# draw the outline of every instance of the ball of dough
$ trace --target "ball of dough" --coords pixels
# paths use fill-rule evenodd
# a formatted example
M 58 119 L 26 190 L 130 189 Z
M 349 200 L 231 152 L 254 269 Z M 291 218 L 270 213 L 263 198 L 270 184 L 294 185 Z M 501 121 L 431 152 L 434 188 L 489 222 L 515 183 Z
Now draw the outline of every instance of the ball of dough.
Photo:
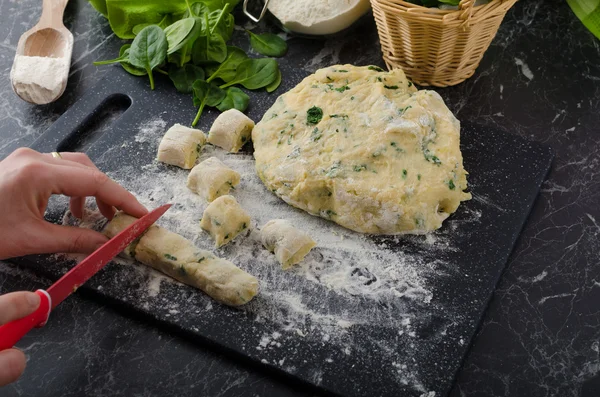
M 338 65 L 319 70 L 279 98 L 252 131 L 257 173 L 268 188 L 289 204 L 358 232 L 389 235 L 407 233 L 422 234 L 439 228 L 444 220 L 457 209 L 461 201 L 470 199 L 470 194 L 465 192 L 467 182 L 460 149 L 460 124 L 435 91 L 418 91 L 399 68 L 388 73 L 377 67 L 357 67 L 350 65 Z

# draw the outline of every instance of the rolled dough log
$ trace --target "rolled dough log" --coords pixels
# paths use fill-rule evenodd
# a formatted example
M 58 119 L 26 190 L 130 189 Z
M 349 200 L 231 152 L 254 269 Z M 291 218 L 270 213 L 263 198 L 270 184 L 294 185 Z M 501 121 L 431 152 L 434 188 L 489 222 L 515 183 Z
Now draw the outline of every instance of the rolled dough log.
M 112 238 L 136 221 L 138 219 L 122 212 L 117 212 L 114 216 L 112 220 L 104 227 L 103 234 L 107 236 L 108 238 Z M 120 253 L 119 256 L 127 258 L 135 258 L 135 248 L 139 241 L 141 237 L 140 237 L 126 247 L 125 250 Z
M 259 283 L 256 278 L 239 268 L 229 261 L 217 257 L 208 251 L 197 248 L 192 242 L 177 234 L 155 225 L 146 231 L 135 247 L 135 259 L 185 284 L 198 288 L 214 299 L 227 305 L 234 306 L 242 305 L 252 300 L 258 291 Z M 123 214 L 119 214 L 105 228 L 105 235 L 115 234 L 136 220 L 136 218 Z

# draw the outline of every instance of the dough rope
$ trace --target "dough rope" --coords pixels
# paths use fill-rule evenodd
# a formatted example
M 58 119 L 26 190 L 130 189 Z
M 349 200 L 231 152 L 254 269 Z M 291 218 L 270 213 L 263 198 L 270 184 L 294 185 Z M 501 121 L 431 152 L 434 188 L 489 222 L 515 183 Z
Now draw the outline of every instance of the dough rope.
M 227 305 L 234 306 L 242 305 L 253 299 L 258 292 L 259 283 L 256 278 L 239 268 L 229 261 L 217 257 L 208 251 L 197 248 L 192 242 L 177 234 L 158 226 L 153 225 L 145 232 L 135 244 L 131 244 L 121 255 L 132 258 L 165 274 L 183 283 L 199 289 L 216 300 Z M 118 211 L 113 219 L 107 225 L 104 230 L 105 235 L 112 237 L 138 219 Z

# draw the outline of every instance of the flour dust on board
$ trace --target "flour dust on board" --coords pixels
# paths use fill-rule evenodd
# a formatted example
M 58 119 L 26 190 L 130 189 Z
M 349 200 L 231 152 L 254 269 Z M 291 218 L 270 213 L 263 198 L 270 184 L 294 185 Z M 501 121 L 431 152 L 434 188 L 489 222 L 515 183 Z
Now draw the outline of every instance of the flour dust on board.
M 158 221 L 160 225 L 193 241 L 198 247 L 212 251 L 217 255 L 231 261 L 260 280 L 260 293 L 254 300 L 241 308 L 259 324 L 274 324 L 275 330 L 264 333 L 252 348 L 263 357 L 263 362 L 276 364 L 292 374 L 295 369 L 286 367 L 286 361 L 292 353 L 279 348 L 286 338 L 307 338 L 334 346 L 345 356 L 355 356 L 356 337 L 349 332 L 353 327 L 380 328 L 395 333 L 393 346 L 374 340 L 390 364 L 388 370 L 394 372 L 399 382 L 426 393 L 419 379 L 418 357 L 428 355 L 431 338 L 444 339 L 445 329 L 453 326 L 461 316 L 455 309 L 440 306 L 436 301 L 432 282 L 455 271 L 444 259 L 457 250 L 450 242 L 449 234 L 459 232 L 450 223 L 439 232 L 426 236 L 381 237 L 375 238 L 350 231 L 330 222 L 289 206 L 266 189 L 255 173 L 253 156 L 247 153 L 230 154 L 207 144 L 198 161 L 215 156 L 241 175 L 241 182 L 231 193 L 253 219 L 250 230 L 222 248 L 215 250 L 211 237 L 200 229 L 199 221 L 208 203 L 185 187 L 188 171 L 151 161 L 130 158 L 108 175 L 137 196 L 141 203 L 151 208 L 170 202 L 174 206 Z M 296 227 L 308 233 L 318 244 L 300 264 L 285 272 L 271 253 L 261 245 L 258 229 L 268 221 L 277 218 L 288 219 Z M 155 153 L 168 124 L 158 117 L 141 126 L 131 145 L 144 152 Z M 164 283 L 181 287 L 184 292 L 188 288 L 142 265 L 119 259 L 118 262 L 144 274 L 145 284 L 140 285 L 149 301 L 160 296 Z M 429 318 L 448 318 L 437 333 L 421 341 L 418 330 L 419 323 Z M 468 223 L 477 223 L 481 214 L 473 211 L 461 225 L 460 232 L 470 229 Z M 207 297 L 206 306 L 197 309 L 201 316 L 208 316 L 215 304 Z M 418 253 L 397 249 L 403 243 L 419 246 Z M 170 300 L 169 310 L 179 315 L 177 302 Z M 104 170 L 101 156 L 97 165 Z M 148 303 L 140 302 L 141 306 L 148 307 Z M 119 146 L 108 151 L 123 149 Z M 94 229 L 99 224 L 92 222 Z

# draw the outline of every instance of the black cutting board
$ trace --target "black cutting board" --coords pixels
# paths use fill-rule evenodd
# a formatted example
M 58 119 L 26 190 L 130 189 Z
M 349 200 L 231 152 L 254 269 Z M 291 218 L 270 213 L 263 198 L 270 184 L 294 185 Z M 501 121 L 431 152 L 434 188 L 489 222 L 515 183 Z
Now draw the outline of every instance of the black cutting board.
M 159 294 L 149 296 L 146 283 L 149 274 L 143 266 L 110 264 L 82 288 L 84 292 L 145 316 L 196 341 L 275 371 L 278 376 L 290 375 L 336 395 L 351 396 L 434 396 L 445 396 L 449 390 L 550 166 L 553 155 L 549 147 L 508 134 L 476 126 L 463 119 L 461 145 L 474 199 L 464 203 L 433 237 L 414 236 L 398 237 L 365 237 L 365 243 L 381 247 L 382 255 L 374 254 L 385 267 L 383 252 L 422 258 L 421 279 L 426 281 L 428 292 L 421 302 L 405 283 L 394 296 L 379 300 L 370 300 L 361 295 L 330 290 L 314 280 L 307 282 L 299 271 L 284 273 L 276 267 L 265 277 L 280 280 L 297 279 L 289 288 L 295 288 L 307 310 L 320 314 L 308 316 L 300 329 L 286 328 L 286 316 L 292 315 L 279 307 L 275 297 L 266 293 L 241 310 L 214 304 L 200 291 L 175 283 L 162 283 Z M 133 139 L 141 125 L 158 116 L 169 126 L 177 122 L 185 124 L 192 120 L 195 113 L 190 96 L 177 93 L 166 79 L 158 77 L 156 91 L 150 92 L 145 79 L 129 76 L 117 66 L 104 79 L 51 126 L 31 147 L 40 151 L 84 151 L 108 173 L 128 166 L 133 170 L 152 162 L 156 153 L 144 142 Z M 280 93 L 285 92 L 305 77 L 306 72 L 282 68 L 284 86 L 274 94 L 252 93 L 248 116 L 258 121 Z M 52 256 L 34 256 L 15 260 L 55 280 L 73 264 Z M 349 274 L 367 285 L 381 281 L 363 268 L 356 268 Z M 336 321 L 336 316 L 352 318 L 354 312 L 372 313 L 373 320 L 346 324 Z M 58 220 L 67 208 L 63 201 L 50 206 L 48 219 Z M 217 113 L 209 110 L 202 118 L 199 128 L 208 130 Z M 328 266 L 326 248 L 319 247 L 312 255 Z M 284 205 L 264 188 L 265 205 Z M 326 333 L 318 322 L 333 318 L 333 326 Z M 180 175 L 187 171 L 165 167 L 164 172 Z M 253 264 L 235 263 L 252 273 Z M 431 244 L 450 248 L 430 249 Z

